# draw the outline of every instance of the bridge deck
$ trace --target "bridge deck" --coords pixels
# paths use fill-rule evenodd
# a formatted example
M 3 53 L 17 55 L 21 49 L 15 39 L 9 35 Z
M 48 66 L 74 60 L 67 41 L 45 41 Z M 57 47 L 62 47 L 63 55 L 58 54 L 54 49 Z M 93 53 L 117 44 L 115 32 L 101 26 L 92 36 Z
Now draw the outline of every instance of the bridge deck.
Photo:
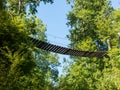
M 32 38 L 29 39 L 37 46 L 35 47 L 37 47 L 44 50 L 56 53 L 68 55 L 76 56 L 89 57 L 105 57 L 103 56 L 108 57 L 110 57 L 106 54 L 108 53 L 104 51 L 99 51 L 95 52 L 87 51 L 76 50 L 64 47 L 63 47 L 56 45 L 52 44 L 39 40 Z

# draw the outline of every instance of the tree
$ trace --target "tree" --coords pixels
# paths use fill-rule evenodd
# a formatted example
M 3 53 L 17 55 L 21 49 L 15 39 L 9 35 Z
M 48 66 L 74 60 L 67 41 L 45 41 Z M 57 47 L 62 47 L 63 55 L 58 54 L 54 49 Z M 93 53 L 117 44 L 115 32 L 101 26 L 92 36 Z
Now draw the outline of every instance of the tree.
M 72 10 L 69 13 L 67 17 L 68 17 L 68 25 L 71 26 L 70 32 L 70 36 L 69 34 L 68 37 L 71 42 L 70 47 L 76 49 L 80 50 L 99 51 L 109 51 L 110 58 L 112 55 L 113 54 L 116 56 L 109 59 L 105 58 L 94 58 L 76 57 L 72 57 L 72 60 L 74 60 L 73 64 L 70 64 L 70 66 L 66 72 L 67 72 L 66 76 L 61 80 L 60 81 L 60 89 L 62 90 L 66 90 L 66 88 L 68 88 L 68 90 L 70 85 L 70 90 L 103 90 L 110 89 L 108 90 L 118 89 L 116 90 L 120 89 L 119 84 L 118 86 L 119 83 L 120 82 L 114 79 L 118 79 L 119 81 L 119 69 L 117 65 L 114 63 L 118 63 L 119 62 L 119 58 L 115 59 L 116 58 L 114 57 L 119 57 L 118 54 L 117 55 L 119 49 L 117 49 L 118 42 L 117 39 L 118 38 L 117 33 L 115 26 L 117 26 L 116 22 L 117 22 L 120 20 L 116 21 L 116 20 L 113 13 L 117 11 L 112 8 L 112 7 L 109 0 L 96 0 L 98 1 L 92 0 L 73 0 Z M 70 2 L 72 2 L 72 0 L 67 0 Z M 117 15 L 117 19 L 119 16 L 120 15 Z M 116 77 L 112 77 L 115 76 L 116 74 Z
M 1 15 L 0 20 L 0 44 L 1 42 L 0 49 L 0 65 L 1 63 L 0 70 L 0 85 L 1 83 L 0 88 L 2 90 L 12 90 L 16 88 L 16 89 L 18 88 L 16 84 L 19 79 L 18 77 L 23 77 L 21 76 L 26 75 L 30 73 L 33 69 L 35 66 L 35 59 L 33 57 L 31 50 L 28 49 L 31 47 L 29 40 L 28 42 L 27 39 L 27 32 L 23 30 L 25 30 L 25 24 L 23 23 L 22 22 L 19 17 L 15 17 L 13 20 L 12 17 L 4 10 L 0 12 Z M 12 86 L 14 87 L 11 87 Z
M 28 1 L 22 2 L 24 7 L 20 9 L 18 13 L 16 10 L 17 10 L 18 2 L 14 0 L 6 1 L 6 2 L 3 0 L 3 2 L 1 5 L 5 8 L 0 8 L 1 9 L 0 16 L 0 44 L 0 65 L 1 63 L 0 70 L 0 89 L 3 90 L 29 90 L 39 90 L 37 89 L 43 90 L 52 88 L 51 89 L 55 88 L 54 84 L 56 83 L 58 75 L 58 71 L 56 67 L 59 65 L 58 58 L 59 57 L 55 54 L 41 50 L 35 47 L 29 39 L 28 37 L 30 36 L 41 40 L 47 41 L 46 35 L 45 34 L 46 28 L 45 26 L 40 19 L 39 19 L 34 15 L 27 15 L 24 13 L 28 11 L 24 11 L 28 4 L 29 7 L 31 5 L 30 9 L 34 9 L 35 10 L 31 11 L 32 14 L 36 12 L 36 8 L 38 5 L 40 1 Z M 46 3 L 48 2 L 52 2 L 52 0 L 40 0 Z M 22 14 L 24 15 L 19 15 Z M 4 6 L 3 4 L 4 2 Z
M 36 63 L 38 70 L 39 71 L 43 74 L 43 78 L 45 79 L 46 83 L 52 83 L 57 81 L 58 74 L 58 70 L 56 68 L 60 63 L 58 62 L 58 58 L 57 54 L 55 54 L 42 50 L 41 50 L 37 48 L 35 48 L 34 57 L 35 55 Z M 45 34 L 46 28 L 44 24 L 43 24 L 41 20 L 34 16 L 33 16 L 30 18 L 25 20 L 25 21 L 27 24 L 27 27 L 28 31 L 26 31 L 31 33 L 30 37 L 31 36 L 35 38 L 43 41 L 47 41 L 47 38 Z M 28 23 L 26 22 L 30 22 Z M 51 80 L 53 81 L 50 81 Z
M 41 2 L 41 1 L 45 3 L 45 4 L 48 3 L 53 3 L 53 0 L 16 0 L 18 1 L 14 0 L 11 0 L 7 2 L 6 6 L 8 10 L 15 14 L 21 14 L 19 13 L 26 14 L 26 13 L 35 14 L 37 11 L 36 7 L 37 9 L 37 5 L 38 7 L 39 5 Z

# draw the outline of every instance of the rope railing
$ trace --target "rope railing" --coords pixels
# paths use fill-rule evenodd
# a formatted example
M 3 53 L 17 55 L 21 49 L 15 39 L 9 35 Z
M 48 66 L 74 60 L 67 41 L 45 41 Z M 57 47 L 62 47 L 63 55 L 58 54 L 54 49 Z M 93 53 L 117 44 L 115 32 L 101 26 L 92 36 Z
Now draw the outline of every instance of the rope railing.
M 90 57 L 97 57 L 102 58 L 100 57 L 105 57 L 109 58 L 109 55 L 108 57 L 107 52 L 103 51 L 91 52 L 93 51 L 88 51 L 76 50 L 64 47 L 52 44 L 39 40 L 35 39 L 30 37 L 30 39 L 36 46 L 38 48 L 48 51 L 61 54 L 70 55 L 75 56 Z

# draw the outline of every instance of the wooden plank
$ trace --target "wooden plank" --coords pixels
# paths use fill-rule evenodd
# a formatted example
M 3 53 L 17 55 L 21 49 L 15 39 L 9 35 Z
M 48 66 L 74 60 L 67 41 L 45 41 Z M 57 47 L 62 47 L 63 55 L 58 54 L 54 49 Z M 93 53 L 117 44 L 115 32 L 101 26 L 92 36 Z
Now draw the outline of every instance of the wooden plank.
M 30 39 L 36 46 L 37 47 L 44 50 L 56 53 L 64 54 L 69 55 L 76 56 L 89 57 L 105 57 L 103 56 L 109 57 L 107 54 L 107 52 L 100 51 L 94 52 L 86 51 L 76 50 L 64 47 L 63 47 L 56 45 L 52 44 L 39 40 L 35 39 L 30 37 Z

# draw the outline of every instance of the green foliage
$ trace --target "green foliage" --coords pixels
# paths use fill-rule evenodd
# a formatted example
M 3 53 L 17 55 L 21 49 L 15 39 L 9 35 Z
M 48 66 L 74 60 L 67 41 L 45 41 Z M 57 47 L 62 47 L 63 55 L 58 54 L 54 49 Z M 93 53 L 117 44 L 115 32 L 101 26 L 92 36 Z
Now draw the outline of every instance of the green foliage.
M 73 0 L 72 10 L 69 13 L 67 17 L 68 17 L 68 26 L 71 26 L 70 32 L 70 36 L 69 34 L 68 37 L 71 42 L 71 47 L 75 49 L 81 50 L 98 51 L 108 51 L 108 53 L 110 57 L 110 59 L 106 58 L 93 58 L 77 57 L 73 57 L 72 60 L 73 60 L 68 69 L 66 69 L 66 75 L 61 77 L 59 82 L 59 86 L 60 90 L 119 90 L 120 88 L 119 83 L 120 76 L 119 57 L 120 57 L 119 53 L 118 40 L 118 36 L 119 26 L 118 26 L 120 21 L 119 19 L 120 15 L 119 14 L 119 8 L 118 10 L 114 10 L 110 5 L 110 1 L 108 0 Z
M 56 84 L 58 76 L 58 71 L 56 67 L 59 65 L 58 58 L 58 56 L 49 52 L 44 51 L 37 48 L 33 45 L 31 41 L 29 41 L 28 36 L 34 37 L 35 38 L 41 40 L 47 41 L 46 35 L 45 34 L 46 28 L 45 26 L 40 19 L 38 19 L 35 15 L 27 16 L 23 15 L 21 16 L 13 14 L 12 12 L 16 13 L 17 7 L 14 7 L 14 0 L 11 0 L 4 5 L 6 5 L 6 9 L 1 9 L 0 16 L 0 44 L 1 42 L 0 47 L 0 90 L 51 90 L 57 88 L 53 85 Z M 50 0 L 42 0 L 46 3 L 49 2 L 53 2 Z M 27 6 L 26 4 L 31 1 L 25 1 L 25 9 Z M 32 1 L 30 2 L 33 3 L 36 5 L 36 2 Z M 35 9 L 36 9 L 36 7 L 32 7 Z M 22 10 L 21 13 L 24 13 Z M 8 6 L 11 5 L 11 7 Z M 34 13 L 34 11 L 31 12 Z
M 30 46 L 30 41 L 27 40 L 27 32 L 26 32 L 24 27 L 27 26 L 20 20 L 19 16 L 12 18 L 12 16 L 5 11 L 4 10 L 0 12 L 0 44 L 1 42 L 0 49 L 0 65 L 1 63 L 0 70 L 0 88 L 2 90 L 9 90 L 17 89 L 19 90 L 20 86 L 17 81 L 23 76 L 27 75 L 32 71 L 35 66 L 35 59 L 33 57 L 31 49 L 30 51 L 31 44 Z
M 71 34 L 68 36 L 71 41 L 72 46 L 76 47 L 77 50 L 77 48 L 82 49 L 89 50 L 89 49 L 92 50 L 99 49 L 103 49 L 105 48 L 100 48 L 104 46 L 104 41 L 102 41 L 101 37 L 106 38 L 100 35 L 103 35 L 100 28 L 105 31 L 105 30 L 109 30 L 105 27 L 108 27 L 111 31 L 110 26 L 106 25 L 107 24 L 109 24 L 107 21 L 106 19 L 106 13 L 108 13 L 108 17 L 112 10 L 112 8 L 108 6 L 108 2 L 103 0 L 104 1 L 75 1 L 74 4 L 73 9 L 70 13 L 69 11 L 68 19 L 69 21 L 68 20 L 68 25 L 71 26 L 72 29 L 70 31 Z M 89 48 L 83 48 L 85 44 L 83 43 L 86 43 L 89 47 L 92 46 L 91 49 Z M 76 43 L 82 44 L 81 46 L 82 48 L 77 47 L 80 46 L 75 44 Z M 97 44 L 101 47 L 95 46 L 95 43 L 99 43 Z M 102 26 L 98 25 L 95 24 L 100 23 Z M 99 19 L 97 18 L 102 17 Z M 107 22 L 104 22 L 102 21 L 106 21 Z M 106 12 L 107 11 L 108 11 L 110 12 Z M 101 23 L 100 21 L 101 19 Z M 104 24 L 104 23 L 107 23 L 105 24 Z M 103 25 L 103 23 L 104 25 L 104 27 Z M 107 8 L 108 7 L 110 8 Z
M 1 0 L 0 5 L 0 10 L 2 10 L 5 6 L 5 0 Z
M 45 4 L 48 3 L 53 3 L 53 0 L 10 0 L 8 1 L 7 1 L 6 5 L 8 10 L 15 14 L 21 14 L 19 13 L 25 14 L 29 12 L 29 14 L 35 14 L 37 12 L 37 8 L 41 2 L 44 2 Z
M 59 64 L 58 60 L 58 56 L 55 54 L 53 54 L 49 52 L 41 50 L 37 48 L 35 48 L 34 56 L 36 60 L 36 63 L 38 71 L 40 71 L 45 79 L 44 83 L 45 82 L 53 83 L 57 81 L 58 74 L 58 70 L 56 68 Z M 47 41 L 46 34 L 45 36 L 46 27 L 42 22 L 42 21 L 35 16 L 31 16 L 33 17 L 27 18 L 25 20 L 26 25 L 27 23 L 27 33 L 28 31 L 30 36 L 40 40 Z

